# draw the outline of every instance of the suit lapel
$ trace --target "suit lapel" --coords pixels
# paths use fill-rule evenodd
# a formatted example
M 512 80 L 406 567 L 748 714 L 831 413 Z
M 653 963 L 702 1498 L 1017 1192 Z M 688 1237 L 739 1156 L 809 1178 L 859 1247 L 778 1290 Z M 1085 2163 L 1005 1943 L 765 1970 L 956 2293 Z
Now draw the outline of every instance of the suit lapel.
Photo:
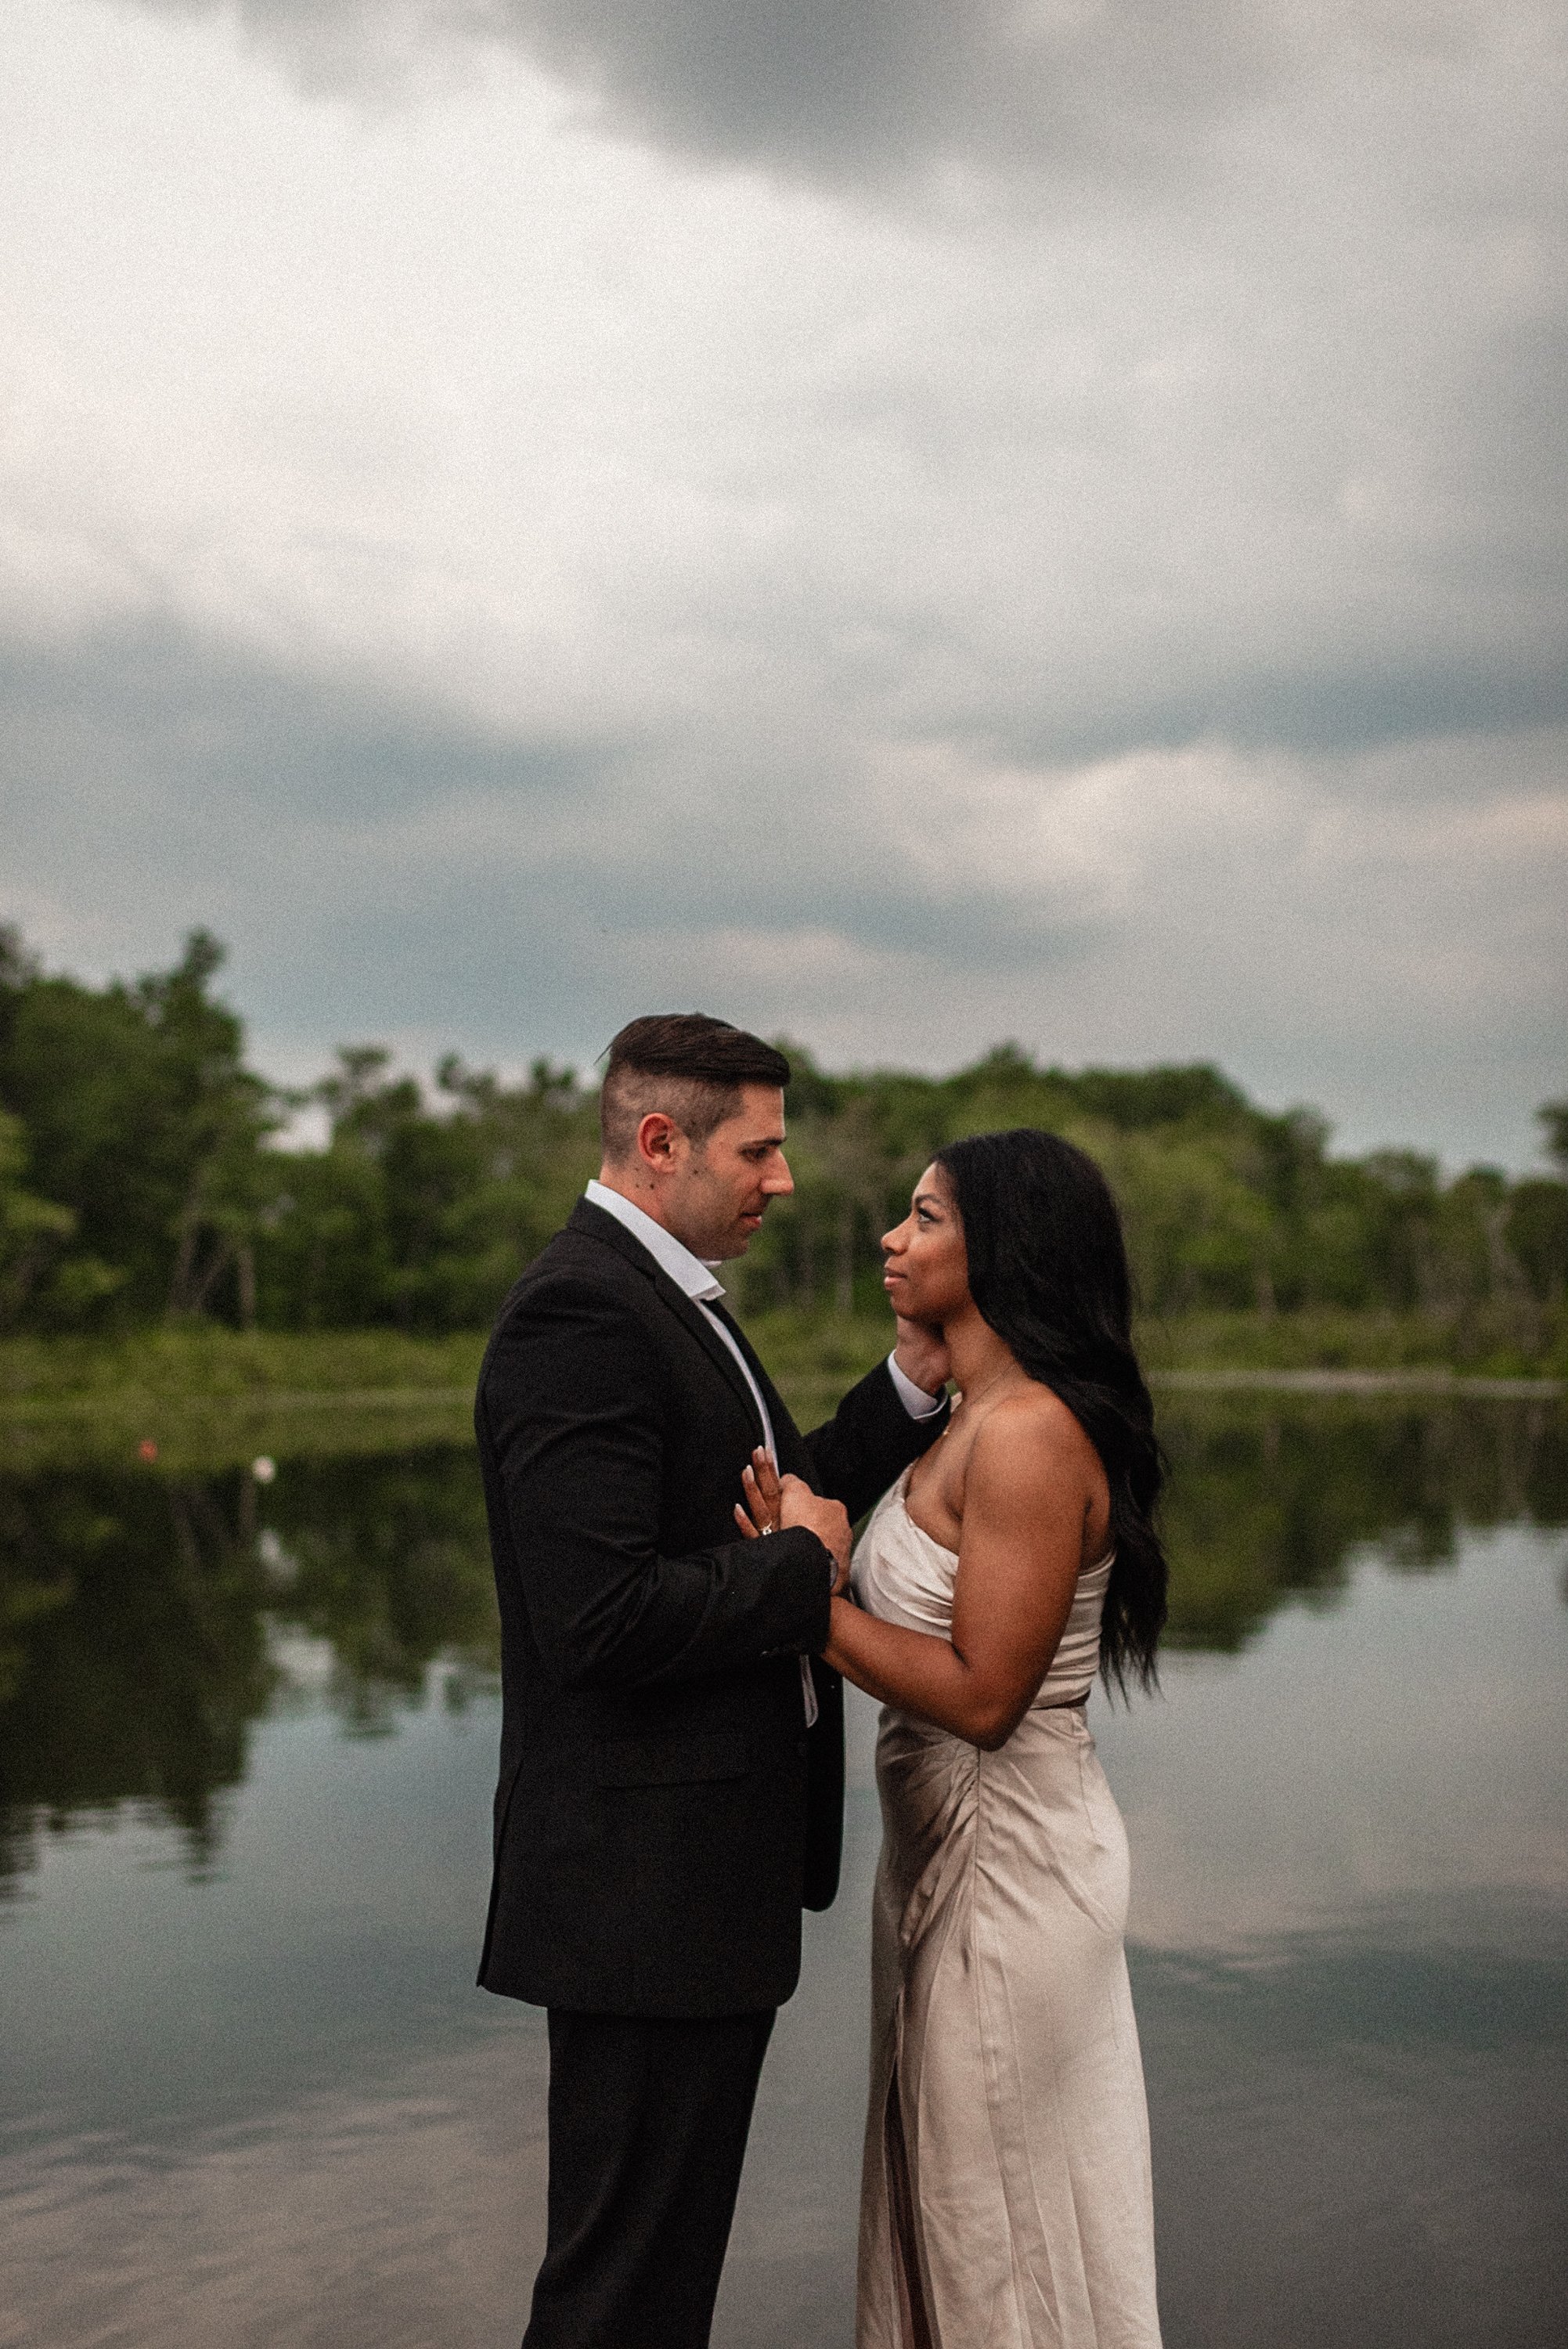
M 721 1302 L 710 1309 L 724 1321 L 742 1350 L 761 1392 L 774 1432 L 780 1469 L 797 1475 L 817 1490 L 817 1478 L 811 1458 L 790 1413 L 741 1326 Z
M 578 1201 L 567 1227 L 613 1247 L 637 1272 L 649 1280 L 655 1293 L 696 1340 L 743 1404 L 760 1441 L 762 1431 L 757 1420 L 756 1405 L 739 1367 L 708 1317 L 663 1269 L 632 1233 L 612 1216 L 588 1201 Z M 769 1413 L 773 1411 L 773 1399 L 769 1397 Z M 764 1394 L 769 1391 L 759 1380 Z

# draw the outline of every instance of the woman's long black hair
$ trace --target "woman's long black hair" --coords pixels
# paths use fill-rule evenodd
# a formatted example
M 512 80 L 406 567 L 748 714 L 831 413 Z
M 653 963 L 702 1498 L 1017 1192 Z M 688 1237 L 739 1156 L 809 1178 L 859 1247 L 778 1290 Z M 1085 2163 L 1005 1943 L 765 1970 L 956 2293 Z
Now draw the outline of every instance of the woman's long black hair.
M 1167 1611 L 1167 1563 L 1153 1519 L 1164 1474 L 1151 1401 L 1130 1340 L 1130 1281 L 1119 1216 L 1106 1178 L 1091 1158 L 1065 1139 L 1036 1129 L 1021 1128 L 960 1139 L 935 1153 L 951 1185 L 965 1233 L 970 1291 L 981 1314 L 1030 1376 L 1054 1392 L 1077 1418 L 1097 1450 L 1109 1480 L 1115 1557 L 1102 1619 L 1099 1670 L 1126 1694 L 1130 1677 L 1147 1690 L 1156 1682 L 1156 1649 Z

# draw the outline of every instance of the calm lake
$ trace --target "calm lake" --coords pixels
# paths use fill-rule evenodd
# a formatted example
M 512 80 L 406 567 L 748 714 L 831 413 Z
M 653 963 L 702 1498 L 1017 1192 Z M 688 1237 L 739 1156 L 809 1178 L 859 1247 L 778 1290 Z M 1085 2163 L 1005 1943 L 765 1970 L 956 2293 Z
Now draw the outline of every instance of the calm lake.
M 136 1463 L 0 1473 L 0 2186 L 6 2245 L 0 2344 L 501 2349 L 520 2337 L 543 2221 L 544 2018 L 475 1991 L 498 1719 L 493 1611 L 477 1478 L 463 1443 L 332 1458 L 321 1431 L 263 1486 L 238 1465 L 189 1475 Z M 1556 1404 L 1375 1404 L 1255 1397 L 1178 1399 L 1161 1415 L 1172 1460 L 1173 1638 L 1161 1699 L 1089 1713 L 1134 1847 L 1132 1963 L 1150 2090 L 1167 2349 L 1557 2349 L 1568 2319 L 1568 1423 Z M 726 2349 L 849 2349 L 864 2049 L 868 1895 L 878 1837 L 869 1705 L 855 1706 L 846 1884 L 832 1913 L 809 1921 L 805 1976 L 769 2054 L 715 2340 Z

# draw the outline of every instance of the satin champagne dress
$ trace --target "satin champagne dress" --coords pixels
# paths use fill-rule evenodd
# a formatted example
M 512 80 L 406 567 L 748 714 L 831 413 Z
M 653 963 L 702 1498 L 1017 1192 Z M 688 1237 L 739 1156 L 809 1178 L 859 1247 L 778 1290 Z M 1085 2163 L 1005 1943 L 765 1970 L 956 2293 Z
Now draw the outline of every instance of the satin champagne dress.
M 876 1767 L 884 1830 L 874 1905 L 872 2081 L 863 2168 L 856 2349 L 1159 2349 L 1148 2124 L 1141 2064 L 1123 1946 L 1129 1881 L 1127 1838 L 1085 1719 L 1111 1559 L 1081 1574 L 1067 1628 L 1044 1684 L 1006 1744 L 988 1753 L 890 1707 L 882 1712 Z M 871 1614 L 923 1632 L 949 1633 L 957 1557 L 913 1524 L 904 1504 L 905 1478 L 880 1504 L 855 1553 L 854 1596 Z

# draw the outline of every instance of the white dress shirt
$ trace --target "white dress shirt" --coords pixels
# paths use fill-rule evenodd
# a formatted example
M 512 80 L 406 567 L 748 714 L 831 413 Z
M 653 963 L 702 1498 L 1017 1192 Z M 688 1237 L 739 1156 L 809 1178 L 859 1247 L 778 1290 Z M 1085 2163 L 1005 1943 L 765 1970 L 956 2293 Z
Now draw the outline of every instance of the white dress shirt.
M 777 1469 L 777 1451 L 769 1413 L 750 1367 L 726 1322 L 707 1309 L 727 1295 L 711 1264 L 696 1257 L 674 1235 L 627 1197 L 595 1180 L 589 1181 L 584 1195 L 587 1201 L 614 1217 L 648 1252 L 658 1265 L 701 1311 L 737 1363 L 758 1412 L 767 1454 Z M 904 1374 L 890 1353 L 886 1361 L 896 1391 L 906 1412 L 916 1421 L 932 1416 L 942 1409 L 944 1397 L 929 1395 Z M 799 1660 L 808 1726 L 815 1723 L 819 1706 L 807 1657 Z

